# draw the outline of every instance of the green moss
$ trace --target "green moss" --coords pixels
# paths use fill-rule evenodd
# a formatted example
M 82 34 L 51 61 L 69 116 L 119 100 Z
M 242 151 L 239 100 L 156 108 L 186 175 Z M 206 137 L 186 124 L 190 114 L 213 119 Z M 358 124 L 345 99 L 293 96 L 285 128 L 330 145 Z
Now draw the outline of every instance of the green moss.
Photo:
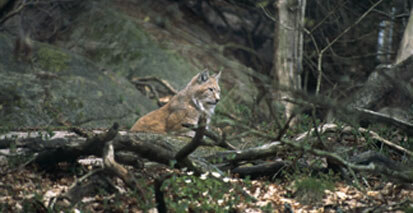
M 406 207 L 404 210 L 405 213 L 413 213 L 413 207 Z
M 47 71 L 58 72 L 68 68 L 68 64 L 70 57 L 69 55 L 61 51 L 59 51 L 55 49 L 47 47 L 43 47 L 38 50 L 37 55 L 37 64 L 43 69 Z
M 118 11 L 102 5 L 97 5 L 92 10 L 77 18 L 76 25 L 71 36 L 71 40 L 76 41 L 75 45 L 79 47 L 78 49 L 81 53 L 100 65 L 112 70 L 118 74 L 125 77 L 138 76 L 156 76 L 168 81 L 176 88 L 183 88 L 191 78 L 191 77 L 197 73 L 197 69 L 187 62 L 186 58 L 182 57 L 174 51 L 168 49 L 167 45 L 164 47 L 160 44 L 152 39 L 150 35 L 141 27 L 136 18 L 124 15 Z
M 93 48 L 86 49 L 88 56 L 94 61 L 102 63 L 117 64 L 121 64 L 125 61 L 129 61 L 138 59 L 142 56 L 141 49 L 147 46 L 149 42 L 145 33 L 136 27 L 136 24 L 135 24 L 129 20 L 131 19 L 115 11 L 104 9 L 106 10 L 101 10 L 95 11 L 95 15 L 90 18 L 86 28 L 82 31 L 77 32 L 76 37 L 82 37 L 87 35 L 87 42 L 92 41 L 88 45 Z M 111 17 L 118 17 L 116 18 L 103 18 L 108 15 Z
M 168 208 L 173 212 L 186 212 L 190 211 L 197 212 L 232 212 L 233 208 L 243 202 L 252 202 L 249 198 L 241 194 L 241 188 L 229 182 L 227 183 L 216 178 L 214 178 L 214 175 L 207 174 L 203 174 L 199 177 L 189 173 L 186 175 L 175 175 L 164 181 L 161 189 L 166 194 L 165 201 Z

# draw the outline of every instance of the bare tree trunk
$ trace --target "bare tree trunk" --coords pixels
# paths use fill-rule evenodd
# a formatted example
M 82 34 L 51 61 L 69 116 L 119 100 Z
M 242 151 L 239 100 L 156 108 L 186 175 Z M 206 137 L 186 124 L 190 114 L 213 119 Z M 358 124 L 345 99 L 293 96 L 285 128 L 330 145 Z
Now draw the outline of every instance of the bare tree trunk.
M 388 19 L 380 21 L 379 30 L 377 44 L 377 58 L 381 65 L 382 64 L 390 64 L 392 63 L 391 59 L 391 55 L 393 44 L 394 19 L 396 9 L 394 8 L 396 7 L 391 7 L 389 12 L 390 16 L 391 16 L 389 21 Z
M 301 89 L 301 80 L 300 75 L 302 71 L 303 39 L 302 27 L 304 22 L 306 0 L 278 0 L 275 4 L 277 11 L 277 15 L 274 38 L 275 49 L 274 68 L 274 80 L 273 82 L 277 97 L 285 107 L 285 114 L 286 118 L 291 116 L 294 106 L 292 103 L 282 101 L 288 98 L 292 98 L 292 91 Z
M 404 33 L 396 59 L 396 64 L 397 64 L 404 60 L 413 54 L 413 18 L 412 13 L 413 15 L 413 9 L 410 13 L 410 17 Z

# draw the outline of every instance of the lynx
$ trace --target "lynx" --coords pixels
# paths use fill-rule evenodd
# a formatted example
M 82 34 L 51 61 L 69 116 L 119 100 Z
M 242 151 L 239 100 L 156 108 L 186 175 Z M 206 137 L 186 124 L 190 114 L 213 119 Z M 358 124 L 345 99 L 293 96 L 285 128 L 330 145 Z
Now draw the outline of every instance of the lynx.
M 130 131 L 160 133 L 168 133 L 172 132 L 181 134 L 192 135 L 190 134 L 185 134 L 191 131 L 183 126 L 185 124 L 196 125 L 201 114 L 205 113 L 207 120 L 207 124 L 209 123 L 210 119 L 214 112 L 216 105 L 220 100 L 220 88 L 218 84 L 221 72 L 212 76 L 210 76 L 208 71 L 204 71 L 194 76 L 184 89 L 178 92 L 167 104 L 156 110 L 149 113 L 138 120 L 131 129 Z

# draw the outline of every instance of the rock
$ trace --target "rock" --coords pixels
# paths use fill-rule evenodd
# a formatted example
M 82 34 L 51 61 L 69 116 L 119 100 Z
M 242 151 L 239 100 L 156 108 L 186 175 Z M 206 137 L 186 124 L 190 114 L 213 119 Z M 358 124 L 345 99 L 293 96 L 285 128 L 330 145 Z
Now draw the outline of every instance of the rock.
M 120 75 L 126 77 L 132 77 L 137 76 L 141 77 L 150 76 L 155 76 L 168 81 L 171 85 L 177 89 L 182 89 L 196 73 L 200 71 L 193 66 L 185 59 L 171 50 L 165 49 L 151 39 L 150 35 L 145 32 L 136 22 L 134 18 L 125 15 L 118 10 L 114 9 L 112 4 L 107 5 L 100 2 L 91 2 L 90 7 L 78 15 L 74 21 L 73 28 L 69 36 L 68 42 L 62 45 L 79 54 L 87 57 L 101 66 L 107 68 Z
M 32 127 L 42 127 L 66 124 L 97 128 L 102 127 L 109 127 L 114 121 L 119 122 L 122 127 L 129 127 L 134 123 L 138 116 L 156 108 L 153 101 L 143 96 L 124 78 L 110 71 L 102 71 L 89 60 L 63 49 L 40 43 L 35 43 L 35 49 L 31 63 L 19 62 L 12 57 L 12 39 L 4 34 L 0 34 L 0 121 L 3 127 L 17 128 Z
M 122 1 L 115 1 L 108 4 L 102 4 L 98 1 L 91 1 L 89 7 L 77 16 L 72 31 L 68 37 L 68 41 L 60 44 L 79 54 L 87 57 L 101 66 L 107 68 L 120 75 L 128 78 L 135 77 L 155 76 L 168 81 L 176 89 L 182 89 L 193 76 L 204 68 L 208 68 L 216 72 L 223 69 L 223 77 L 220 83 L 223 90 L 223 101 L 218 105 L 218 109 L 232 111 L 240 104 L 252 105 L 257 92 L 250 76 L 254 74 L 253 70 L 241 64 L 235 59 L 224 56 L 224 48 L 213 40 L 207 28 L 203 28 L 194 21 L 189 19 L 179 9 L 177 2 L 150 2 L 138 1 L 134 3 Z M 158 26 L 156 19 L 159 15 L 171 22 L 174 26 Z M 164 4 L 164 9 L 160 9 L 158 4 Z M 153 18 L 155 23 L 150 23 Z
M 215 43 L 207 29 L 197 26 L 180 11 L 177 3 L 169 2 L 168 11 L 164 14 L 148 8 L 142 8 L 140 3 L 117 1 L 88 1 L 77 7 L 70 7 L 65 10 L 65 14 L 73 14 L 65 18 L 66 22 L 59 33 L 53 45 L 36 42 L 31 63 L 17 61 L 12 57 L 13 39 L 7 34 L 0 34 L 0 121 L 3 127 L 17 128 L 22 127 L 45 127 L 65 124 L 96 128 L 110 126 L 116 121 L 126 128 L 132 125 L 138 117 L 156 108 L 155 101 L 144 96 L 129 82 L 129 78 L 138 77 L 153 76 L 166 80 L 176 89 L 182 89 L 193 76 L 205 67 L 216 72 L 223 69 L 223 77 L 221 83 L 223 99 L 216 110 L 229 111 L 239 110 L 240 105 L 251 105 L 256 92 L 250 76 L 253 71 L 234 60 L 224 56 L 224 48 Z M 167 14 L 165 27 L 150 22 L 151 18 L 161 16 Z

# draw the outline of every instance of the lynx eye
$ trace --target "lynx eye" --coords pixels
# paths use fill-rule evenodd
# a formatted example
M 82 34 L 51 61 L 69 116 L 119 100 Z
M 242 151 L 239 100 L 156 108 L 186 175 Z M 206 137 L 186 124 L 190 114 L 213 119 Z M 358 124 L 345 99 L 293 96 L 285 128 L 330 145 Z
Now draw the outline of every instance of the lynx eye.
M 213 88 L 209 88 L 208 87 L 209 91 L 213 92 Z

